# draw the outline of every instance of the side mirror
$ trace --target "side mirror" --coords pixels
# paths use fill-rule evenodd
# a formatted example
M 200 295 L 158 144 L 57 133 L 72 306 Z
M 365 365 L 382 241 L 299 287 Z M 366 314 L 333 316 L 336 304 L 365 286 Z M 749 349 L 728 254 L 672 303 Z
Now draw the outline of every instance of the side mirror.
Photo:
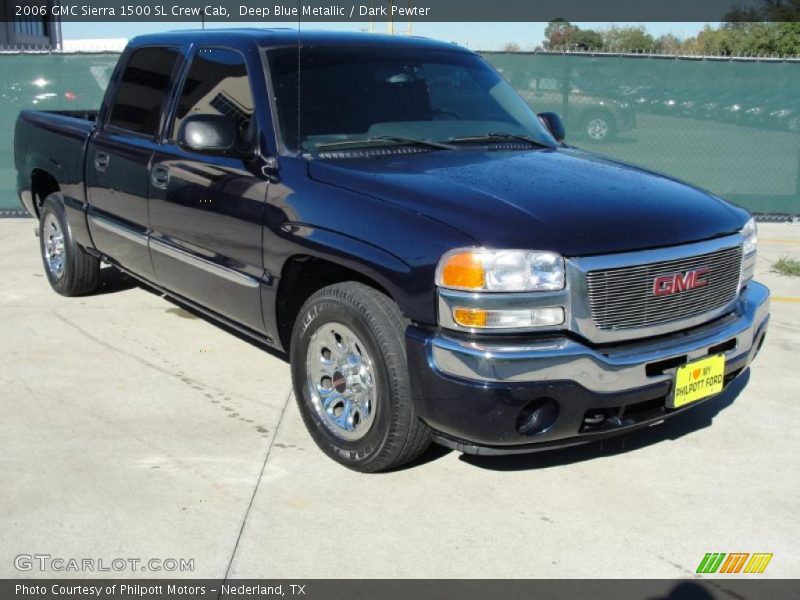
M 539 118 L 558 142 L 562 142 L 565 138 L 565 129 L 562 121 L 558 114 L 551 112 L 537 113 Z
M 178 143 L 185 148 L 198 151 L 229 151 L 234 149 L 237 144 L 238 130 L 236 121 L 231 117 L 224 115 L 217 115 L 199 114 L 186 117 L 181 123 L 178 134 Z

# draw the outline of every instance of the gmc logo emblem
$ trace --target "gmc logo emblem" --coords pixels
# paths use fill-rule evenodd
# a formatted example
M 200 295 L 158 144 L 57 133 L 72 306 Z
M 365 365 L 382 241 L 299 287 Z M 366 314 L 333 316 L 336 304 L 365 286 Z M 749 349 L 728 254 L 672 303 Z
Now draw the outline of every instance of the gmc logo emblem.
M 704 277 L 710 272 L 710 268 L 699 268 L 694 270 L 662 276 L 655 278 L 653 286 L 653 296 L 660 296 L 670 295 L 689 290 L 703 287 L 708 285 L 708 280 Z

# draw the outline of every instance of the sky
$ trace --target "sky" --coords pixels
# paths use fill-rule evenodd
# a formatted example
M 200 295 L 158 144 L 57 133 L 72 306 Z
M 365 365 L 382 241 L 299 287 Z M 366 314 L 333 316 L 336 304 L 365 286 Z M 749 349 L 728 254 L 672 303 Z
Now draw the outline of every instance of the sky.
M 532 49 L 542 43 L 547 24 L 534 22 L 494 23 L 472 23 L 462 22 L 432 23 L 414 22 L 413 34 L 456 43 L 477 50 L 500 50 L 508 43 L 516 43 L 523 49 Z M 65 40 L 88 39 L 128 38 L 139 34 L 200 27 L 202 23 L 176 22 L 144 22 L 128 23 L 66 22 L 61 25 Z M 682 38 L 695 35 L 708 23 L 664 22 L 641 23 L 654 37 L 666 33 L 672 33 Z M 342 22 L 303 24 L 310 29 L 345 30 L 368 30 L 370 23 Z M 297 27 L 296 23 L 271 23 L 259 21 L 238 23 L 207 23 L 207 27 L 256 26 L 261 27 Z M 612 23 L 576 23 L 583 29 L 601 29 L 609 27 Z M 408 28 L 408 22 L 395 22 L 395 32 L 405 32 Z M 375 22 L 374 27 L 375 32 L 388 32 L 388 24 Z M 620 26 L 635 25 L 640 23 L 615 23 Z

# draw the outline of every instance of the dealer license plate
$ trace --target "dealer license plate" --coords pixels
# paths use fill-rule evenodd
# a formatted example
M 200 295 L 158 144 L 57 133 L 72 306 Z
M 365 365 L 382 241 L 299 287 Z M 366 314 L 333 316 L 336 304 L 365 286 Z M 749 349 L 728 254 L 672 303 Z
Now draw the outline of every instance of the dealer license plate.
M 725 365 L 725 357 L 722 353 L 689 363 L 678 368 L 676 372 L 674 390 L 671 401 L 666 405 L 670 408 L 678 408 L 721 392 L 723 388 Z

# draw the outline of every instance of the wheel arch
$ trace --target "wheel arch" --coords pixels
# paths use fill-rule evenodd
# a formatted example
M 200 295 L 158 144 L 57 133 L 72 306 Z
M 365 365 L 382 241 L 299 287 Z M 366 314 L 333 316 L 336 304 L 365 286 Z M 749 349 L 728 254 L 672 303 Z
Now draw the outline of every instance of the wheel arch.
M 61 187 L 55 177 L 45 169 L 35 168 L 31 171 L 30 182 L 33 206 L 36 213 L 35 215 L 38 219 L 41 215 L 41 211 L 44 201 L 50 194 L 61 191 Z
M 319 290 L 332 284 L 354 281 L 364 284 L 384 294 L 399 304 L 397 294 L 391 291 L 394 287 L 383 277 L 374 273 L 369 273 L 330 258 L 307 253 L 299 253 L 291 256 L 284 263 L 278 283 L 275 305 L 275 312 L 278 340 L 285 351 L 289 351 L 293 327 L 302 306 L 309 297 Z

